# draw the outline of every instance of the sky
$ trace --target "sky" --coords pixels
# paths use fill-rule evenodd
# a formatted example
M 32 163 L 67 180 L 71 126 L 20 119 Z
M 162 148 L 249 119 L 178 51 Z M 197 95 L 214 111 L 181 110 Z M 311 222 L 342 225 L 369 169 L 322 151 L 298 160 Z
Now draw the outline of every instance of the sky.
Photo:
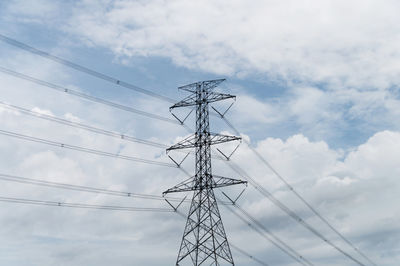
M 249 175 L 333 243 L 365 265 L 372 265 L 358 254 L 313 214 L 252 151 L 260 153 L 286 181 L 332 225 L 377 265 L 395 266 L 400 259 L 400 192 L 400 101 L 399 94 L 400 72 L 400 2 L 392 0 L 345 0 L 217 1 L 149 0 L 145 1 L 109 0 L 56 1 L 46 0 L 24 1 L 0 1 L 0 34 L 121 80 L 179 101 L 187 95 L 179 86 L 203 80 L 226 78 L 217 91 L 237 95 L 235 103 L 226 116 L 250 146 L 244 142 L 230 159 Z M 174 265 L 186 222 L 175 213 L 129 212 L 28 205 L 0 202 L 0 264 L 9 266 L 94 265 Z M 163 149 L 126 141 L 33 117 L 5 107 L 5 103 L 40 113 L 171 146 L 189 134 L 183 127 L 89 101 L 0 72 L 0 132 L 7 131 L 126 156 L 171 163 Z M 135 162 L 80 152 L 27 141 L 0 134 L 0 173 L 68 184 L 157 195 L 187 178 L 179 169 Z M 5 68 L 79 92 L 172 119 L 169 109 L 170 103 L 104 81 L 0 41 L 0 67 Z M 267 228 L 315 265 L 358 265 L 308 231 L 249 185 L 237 203 Z M 89 204 L 159 208 L 170 208 L 164 201 L 129 198 L 21 184 L 0 179 L 2 197 Z M 290 266 L 299 264 L 255 232 L 223 206 L 219 206 L 229 242 L 270 265 Z M 243 178 L 222 161 L 213 160 L 213 174 L 236 178 Z M 227 134 L 236 134 L 220 118 L 211 115 L 211 131 Z M 260 265 L 232 248 L 236 265 Z M 194 159 L 189 156 L 181 166 L 193 173 Z M 241 186 L 222 190 L 233 197 L 241 191 Z M 220 147 L 229 152 L 235 146 L 228 144 Z M 184 203 L 180 210 L 187 214 L 189 204 Z M 186 123 L 193 128 L 194 120 L 191 116 Z M 173 157 L 178 160 L 185 154 L 173 153 Z M 215 107 L 224 108 L 230 102 Z M 220 189 L 216 197 L 223 197 Z

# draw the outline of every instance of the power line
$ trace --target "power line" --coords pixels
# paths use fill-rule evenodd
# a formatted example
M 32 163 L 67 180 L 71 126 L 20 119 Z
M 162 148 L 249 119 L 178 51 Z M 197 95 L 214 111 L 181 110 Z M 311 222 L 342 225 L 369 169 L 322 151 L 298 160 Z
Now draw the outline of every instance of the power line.
M 0 40 L 16 47 L 51 60 L 90 75 L 112 83 L 122 87 L 142 93 L 169 103 L 175 103 L 176 100 L 152 91 L 144 89 L 130 83 L 123 81 L 102 73 L 96 71 L 83 66 L 61 58 L 50 54 L 50 53 L 43 51 L 1 34 L 0 35 Z M 170 119 L 169 123 L 170 122 L 174 122 L 181 125 L 185 128 L 190 132 L 194 132 L 182 122 L 180 123 L 174 120 Z M 123 110 L 127 109 L 125 107 Z M 115 106 L 113 107 L 120 108 Z
M 96 127 L 86 124 L 80 122 L 76 122 L 61 118 L 53 115 L 49 115 L 33 111 L 25 108 L 10 104 L 0 101 L 0 105 L 8 109 L 17 111 L 23 114 L 29 115 L 38 118 L 61 124 L 99 134 L 112 137 L 119 139 L 151 146 L 158 148 L 165 149 L 169 147 L 169 146 L 165 144 L 147 140 L 139 138 L 118 132 L 108 130 Z M 194 155 L 194 152 L 192 151 L 174 150 L 177 152 Z M 223 160 L 223 158 L 212 155 L 212 158 L 219 160 Z
M 107 104 L 120 109 L 126 110 L 128 109 L 133 109 L 125 106 L 121 109 L 121 105 L 115 104 L 102 99 L 93 97 L 88 95 L 84 95 L 81 93 L 74 91 L 46 82 L 38 80 L 16 72 L 5 69 L 0 67 L 0 71 L 9 74 L 28 80 L 32 81 L 41 85 L 44 85 L 52 88 L 57 87 L 58 89 L 71 94 L 93 100 L 94 98 L 96 102 L 104 103 L 107 102 Z M 276 170 L 271 167 L 271 165 L 262 158 L 260 154 L 256 151 L 249 145 L 249 146 L 264 163 L 287 185 L 293 193 L 294 193 L 322 220 L 344 240 L 356 250 L 361 255 L 372 263 L 365 255 L 361 253 L 361 251 L 351 244 L 351 242 L 344 238 L 344 236 L 339 232 L 325 219 L 309 204 L 294 190 L 292 186 L 287 183 L 276 171 Z M 232 129 L 238 133 L 238 131 L 228 122 L 226 118 L 222 117 Z M 143 115 L 143 111 L 141 111 L 134 109 L 135 113 L 139 113 Z M 166 118 L 161 120 L 167 121 L 165 119 L 172 121 L 176 124 L 176 121 Z M 153 114 L 151 114 L 151 118 L 155 118 Z M 157 115 L 157 119 L 161 119 Z M 249 144 L 245 139 L 244 141 Z M 148 116 L 147 112 L 145 116 Z
M 160 200 L 164 201 L 166 198 L 170 201 L 181 202 L 189 202 L 191 201 L 173 197 L 164 197 L 155 195 L 135 193 L 98 188 L 86 186 L 76 185 L 56 182 L 39 179 L 35 179 L 6 174 L 0 173 L 0 180 L 15 182 L 19 183 L 26 184 L 41 186 L 63 189 L 100 194 L 125 197 L 146 199 L 155 200 Z
M 179 121 L 162 116 L 154 114 L 137 109 L 106 100 L 98 97 L 93 96 L 77 91 L 61 86 L 48 82 L 38 79 L 32 77 L 0 66 L 0 71 L 4 73 L 15 77 L 21 79 L 32 82 L 36 84 L 50 88 L 67 94 L 75 96 L 94 102 L 98 103 L 129 112 L 148 117 L 149 118 L 155 119 L 166 122 L 180 125 Z
M 287 255 L 296 261 L 303 265 L 306 265 L 299 259 L 294 255 L 287 250 L 272 239 L 258 228 L 250 221 L 241 216 L 232 209 L 233 208 L 228 207 L 226 208 L 230 211 L 244 223 L 250 227 L 251 229 L 270 242 L 279 249 Z
M 52 146 L 64 148 L 79 151 L 98 155 L 105 156 L 137 162 L 156 165 L 174 168 L 179 168 L 173 164 L 156 161 L 135 157 L 117 154 L 112 153 L 78 146 L 61 143 L 48 140 L 34 137 L 21 134 L 4 130 L 0 130 L 0 134 L 21 139 L 39 143 L 46 144 Z
M 0 105 L 6 108 L 13 110 L 32 116 L 54 122 L 81 129 L 108 136 L 114 137 L 120 139 L 138 143 L 165 149 L 170 146 L 163 144 L 138 138 L 128 135 L 99 128 L 95 127 L 85 124 L 71 121 L 54 116 L 32 111 L 25 108 L 20 107 L 2 102 L 0 100 Z
M 310 262 L 291 247 L 279 238 L 258 221 L 242 208 L 236 204 L 232 205 L 237 208 L 242 214 L 246 216 L 249 220 L 247 220 L 243 217 L 233 210 L 233 208 L 229 206 L 224 206 L 232 213 L 246 224 L 252 229 L 270 242 L 284 253 L 292 258 L 296 261 L 303 265 L 314 265 Z M 261 229 L 264 233 L 259 230 Z
M 128 89 L 133 90 L 164 101 L 171 103 L 175 103 L 175 100 L 163 95 L 154 92 L 149 90 L 144 89 L 129 83 L 120 80 L 115 78 L 80 65 L 53 55 L 44 51 L 38 49 L 8 37 L 4 35 L 0 34 L 0 40 L 13 46 L 48 59 L 61 64 L 79 71 L 101 79 L 106 81 Z
M 147 194 L 128 192 L 112 190 L 100 188 L 85 186 L 62 183 L 40 179 L 35 179 L 18 176 L 0 173 L 0 180 L 15 182 L 25 184 L 35 185 L 48 187 L 78 191 L 82 192 L 86 192 L 116 196 L 120 196 L 125 197 L 147 199 L 154 200 L 158 200 L 183 203 L 188 203 L 192 202 L 188 199 L 166 196 L 162 196 Z M 224 205 L 233 205 L 226 201 L 218 201 L 219 204 Z
M 74 203 L 51 201 L 35 200 L 29 199 L 9 197 L 0 197 L 0 202 L 15 203 L 19 204 L 34 205 L 50 206 L 57 207 L 63 207 L 85 209 L 93 209 L 104 210 L 117 211 L 140 212 L 168 212 L 166 213 L 174 212 L 173 210 L 162 208 L 152 208 L 132 207 L 109 205 L 99 205 L 78 203 Z M 268 266 L 270 265 L 258 259 L 242 249 L 232 244 L 231 243 L 232 248 L 233 248 L 244 255 L 248 257 L 252 260 L 262 265 Z M 175 212 L 182 216 L 184 217 L 186 216 L 180 213 L 181 212 Z
M 38 205 L 50 206 L 59 207 L 78 208 L 85 209 L 94 209 L 107 210 L 118 211 L 141 212 L 173 212 L 172 210 L 163 208 L 152 208 L 130 207 L 123 206 L 103 205 L 98 205 L 78 203 L 71 203 L 63 202 L 49 201 L 37 200 L 18 198 L 4 197 L 0 197 L 0 201 L 2 202 L 17 203 L 21 204 Z
M 316 236 L 326 243 L 351 260 L 359 265 L 364 266 L 364 264 L 350 254 L 345 251 L 336 245 L 328 239 L 325 236 L 304 220 L 288 207 L 276 198 L 271 193 L 258 183 L 252 178 L 241 168 L 231 161 L 230 165 L 227 161 L 228 166 L 247 180 L 248 180 L 251 185 L 265 197 L 268 199 L 288 215 L 293 219 L 311 232 Z
M 19 48 L 46 58 L 88 74 L 123 87 L 137 91 L 148 95 L 171 103 L 175 102 L 174 100 L 148 90 L 143 89 L 129 83 L 121 81 L 112 77 L 90 69 L 50 54 L 5 36 L 0 34 L 0 40 Z M 338 231 L 324 218 L 302 197 L 294 190 L 292 186 L 283 179 L 262 156 L 249 145 L 249 146 L 264 163 L 279 177 L 300 200 L 305 204 L 327 225 L 358 253 L 374 265 L 376 265 L 370 259 L 357 248 L 346 238 Z M 229 125 L 230 123 L 222 115 L 222 117 Z M 233 126 L 231 128 L 238 132 Z M 7 73 L 8 70 L 2 72 Z M 246 140 L 244 141 L 249 144 Z M 143 111 L 135 110 L 141 112 Z
M 342 234 L 325 218 L 303 197 L 295 190 L 293 186 L 289 184 L 283 176 L 279 174 L 265 158 L 253 147 L 250 144 L 245 138 L 244 141 L 250 149 L 260 160 L 262 162 L 274 173 L 297 198 L 302 202 L 321 220 L 335 233 L 354 250 L 371 264 L 376 266 L 376 264 L 365 254 L 360 250 L 349 240 Z M 226 117 L 220 116 L 231 129 L 237 134 L 240 132 L 228 121 Z
M 260 264 L 261 265 L 268 266 L 270 265 L 265 262 L 264 262 L 250 254 L 242 249 L 231 243 L 230 242 L 231 247 L 243 255 L 247 256 L 248 257 L 252 260 Z
M 73 190 L 118 196 L 159 200 L 163 200 L 166 198 L 160 196 L 119 191 L 96 188 L 84 186 L 80 186 L 68 184 L 28 178 L 4 174 L 0 174 L 0 179 L 2 180 L 23 183 L 44 186 Z M 65 203 L 50 201 L 43 201 L 14 198 L 10 198 L 0 197 L 0 201 L 7 202 L 38 205 L 53 206 L 96 209 L 109 210 L 140 211 L 164 211 L 168 212 L 168 209 L 150 208 L 123 207 L 115 206 L 94 205 L 70 203 Z M 257 262 L 262 265 L 269 265 L 237 247 L 232 245 L 232 247 L 244 255 Z M 182 202 L 183 199 L 167 197 L 168 201 L 173 201 Z M 226 206 L 231 204 L 229 204 L 219 201 L 219 202 Z M 183 200 L 183 202 L 191 202 L 188 200 Z
M 58 143 L 32 137 L 10 132 L 1 131 L 0 134 L 3 134 L 16 137 L 47 144 L 55 146 L 63 147 L 76 150 L 88 152 L 96 154 L 125 159 L 143 162 L 155 164 L 172 167 L 176 167 L 175 165 L 158 162 L 147 160 L 131 157 L 115 154 L 108 153 L 100 151 L 69 145 L 61 143 Z M 44 86 L 50 85 L 51 88 L 54 85 L 58 90 L 62 90 L 65 92 L 71 92 L 71 90 L 49 83 L 32 78 L 16 72 L 5 69 L 0 67 L 0 71 L 2 71 L 6 73 L 10 73 L 15 76 L 20 77 L 24 79 L 30 80 L 34 82 L 42 85 L 47 84 Z M 76 91 L 77 95 L 82 93 L 77 92 Z M 85 95 L 91 98 L 93 96 Z M 102 100 L 103 104 L 105 100 Z M 98 99 L 100 98 L 95 98 Z

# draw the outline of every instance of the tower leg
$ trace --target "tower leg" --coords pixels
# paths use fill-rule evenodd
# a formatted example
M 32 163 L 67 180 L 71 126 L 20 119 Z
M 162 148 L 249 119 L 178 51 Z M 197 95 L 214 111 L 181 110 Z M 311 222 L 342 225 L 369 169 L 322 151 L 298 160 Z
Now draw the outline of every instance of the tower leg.
M 225 232 L 222 221 L 214 194 L 213 189 L 202 189 L 204 190 L 195 191 L 192 201 L 187 220 L 176 264 L 181 266 L 186 265 L 234 265 L 232 256 Z

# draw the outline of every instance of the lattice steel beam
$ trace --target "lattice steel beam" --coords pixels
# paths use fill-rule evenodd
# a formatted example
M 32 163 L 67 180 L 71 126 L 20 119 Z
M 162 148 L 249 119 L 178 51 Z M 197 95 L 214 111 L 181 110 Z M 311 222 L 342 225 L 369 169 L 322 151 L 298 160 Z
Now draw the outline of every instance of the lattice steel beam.
M 209 119 L 209 103 L 236 97 L 232 95 L 214 92 L 213 89 L 225 80 L 220 78 L 219 80 L 201 81 L 178 88 L 193 93 L 183 100 L 170 107 L 170 109 L 181 107 L 196 106 L 196 133 L 193 135 L 167 149 L 169 151 L 178 149 L 195 148 L 195 175 L 170 189 L 166 190 L 163 194 L 178 192 L 194 191 L 194 193 L 185 228 L 177 260 L 175 265 L 234 265 L 233 259 L 216 200 L 213 189 L 216 188 L 247 183 L 244 181 L 213 175 L 211 167 L 211 145 L 242 139 L 240 137 L 232 136 L 227 136 L 210 132 Z

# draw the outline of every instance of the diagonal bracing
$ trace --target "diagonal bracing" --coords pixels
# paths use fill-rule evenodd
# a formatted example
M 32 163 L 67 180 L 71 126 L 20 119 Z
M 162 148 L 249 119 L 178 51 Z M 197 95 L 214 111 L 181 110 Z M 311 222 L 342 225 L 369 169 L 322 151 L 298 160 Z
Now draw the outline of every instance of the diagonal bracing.
M 176 192 L 195 191 L 192 200 L 177 260 L 175 265 L 234 265 L 233 259 L 214 193 L 214 188 L 247 183 L 244 181 L 212 175 L 211 166 L 211 145 L 241 139 L 238 137 L 230 136 L 226 136 L 210 133 L 209 116 L 209 103 L 236 97 L 228 94 L 222 94 L 214 92 L 213 89 L 224 80 L 213 80 L 198 82 L 180 88 L 193 94 L 172 106 L 171 109 L 181 107 L 196 106 L 196 131 L 194 135 L 171 147 L 167 151 L 178 149 L 195 148 L 195 175 L 187 180 L 168 190 L 163 193 L 164 195 L 170 193 Z

